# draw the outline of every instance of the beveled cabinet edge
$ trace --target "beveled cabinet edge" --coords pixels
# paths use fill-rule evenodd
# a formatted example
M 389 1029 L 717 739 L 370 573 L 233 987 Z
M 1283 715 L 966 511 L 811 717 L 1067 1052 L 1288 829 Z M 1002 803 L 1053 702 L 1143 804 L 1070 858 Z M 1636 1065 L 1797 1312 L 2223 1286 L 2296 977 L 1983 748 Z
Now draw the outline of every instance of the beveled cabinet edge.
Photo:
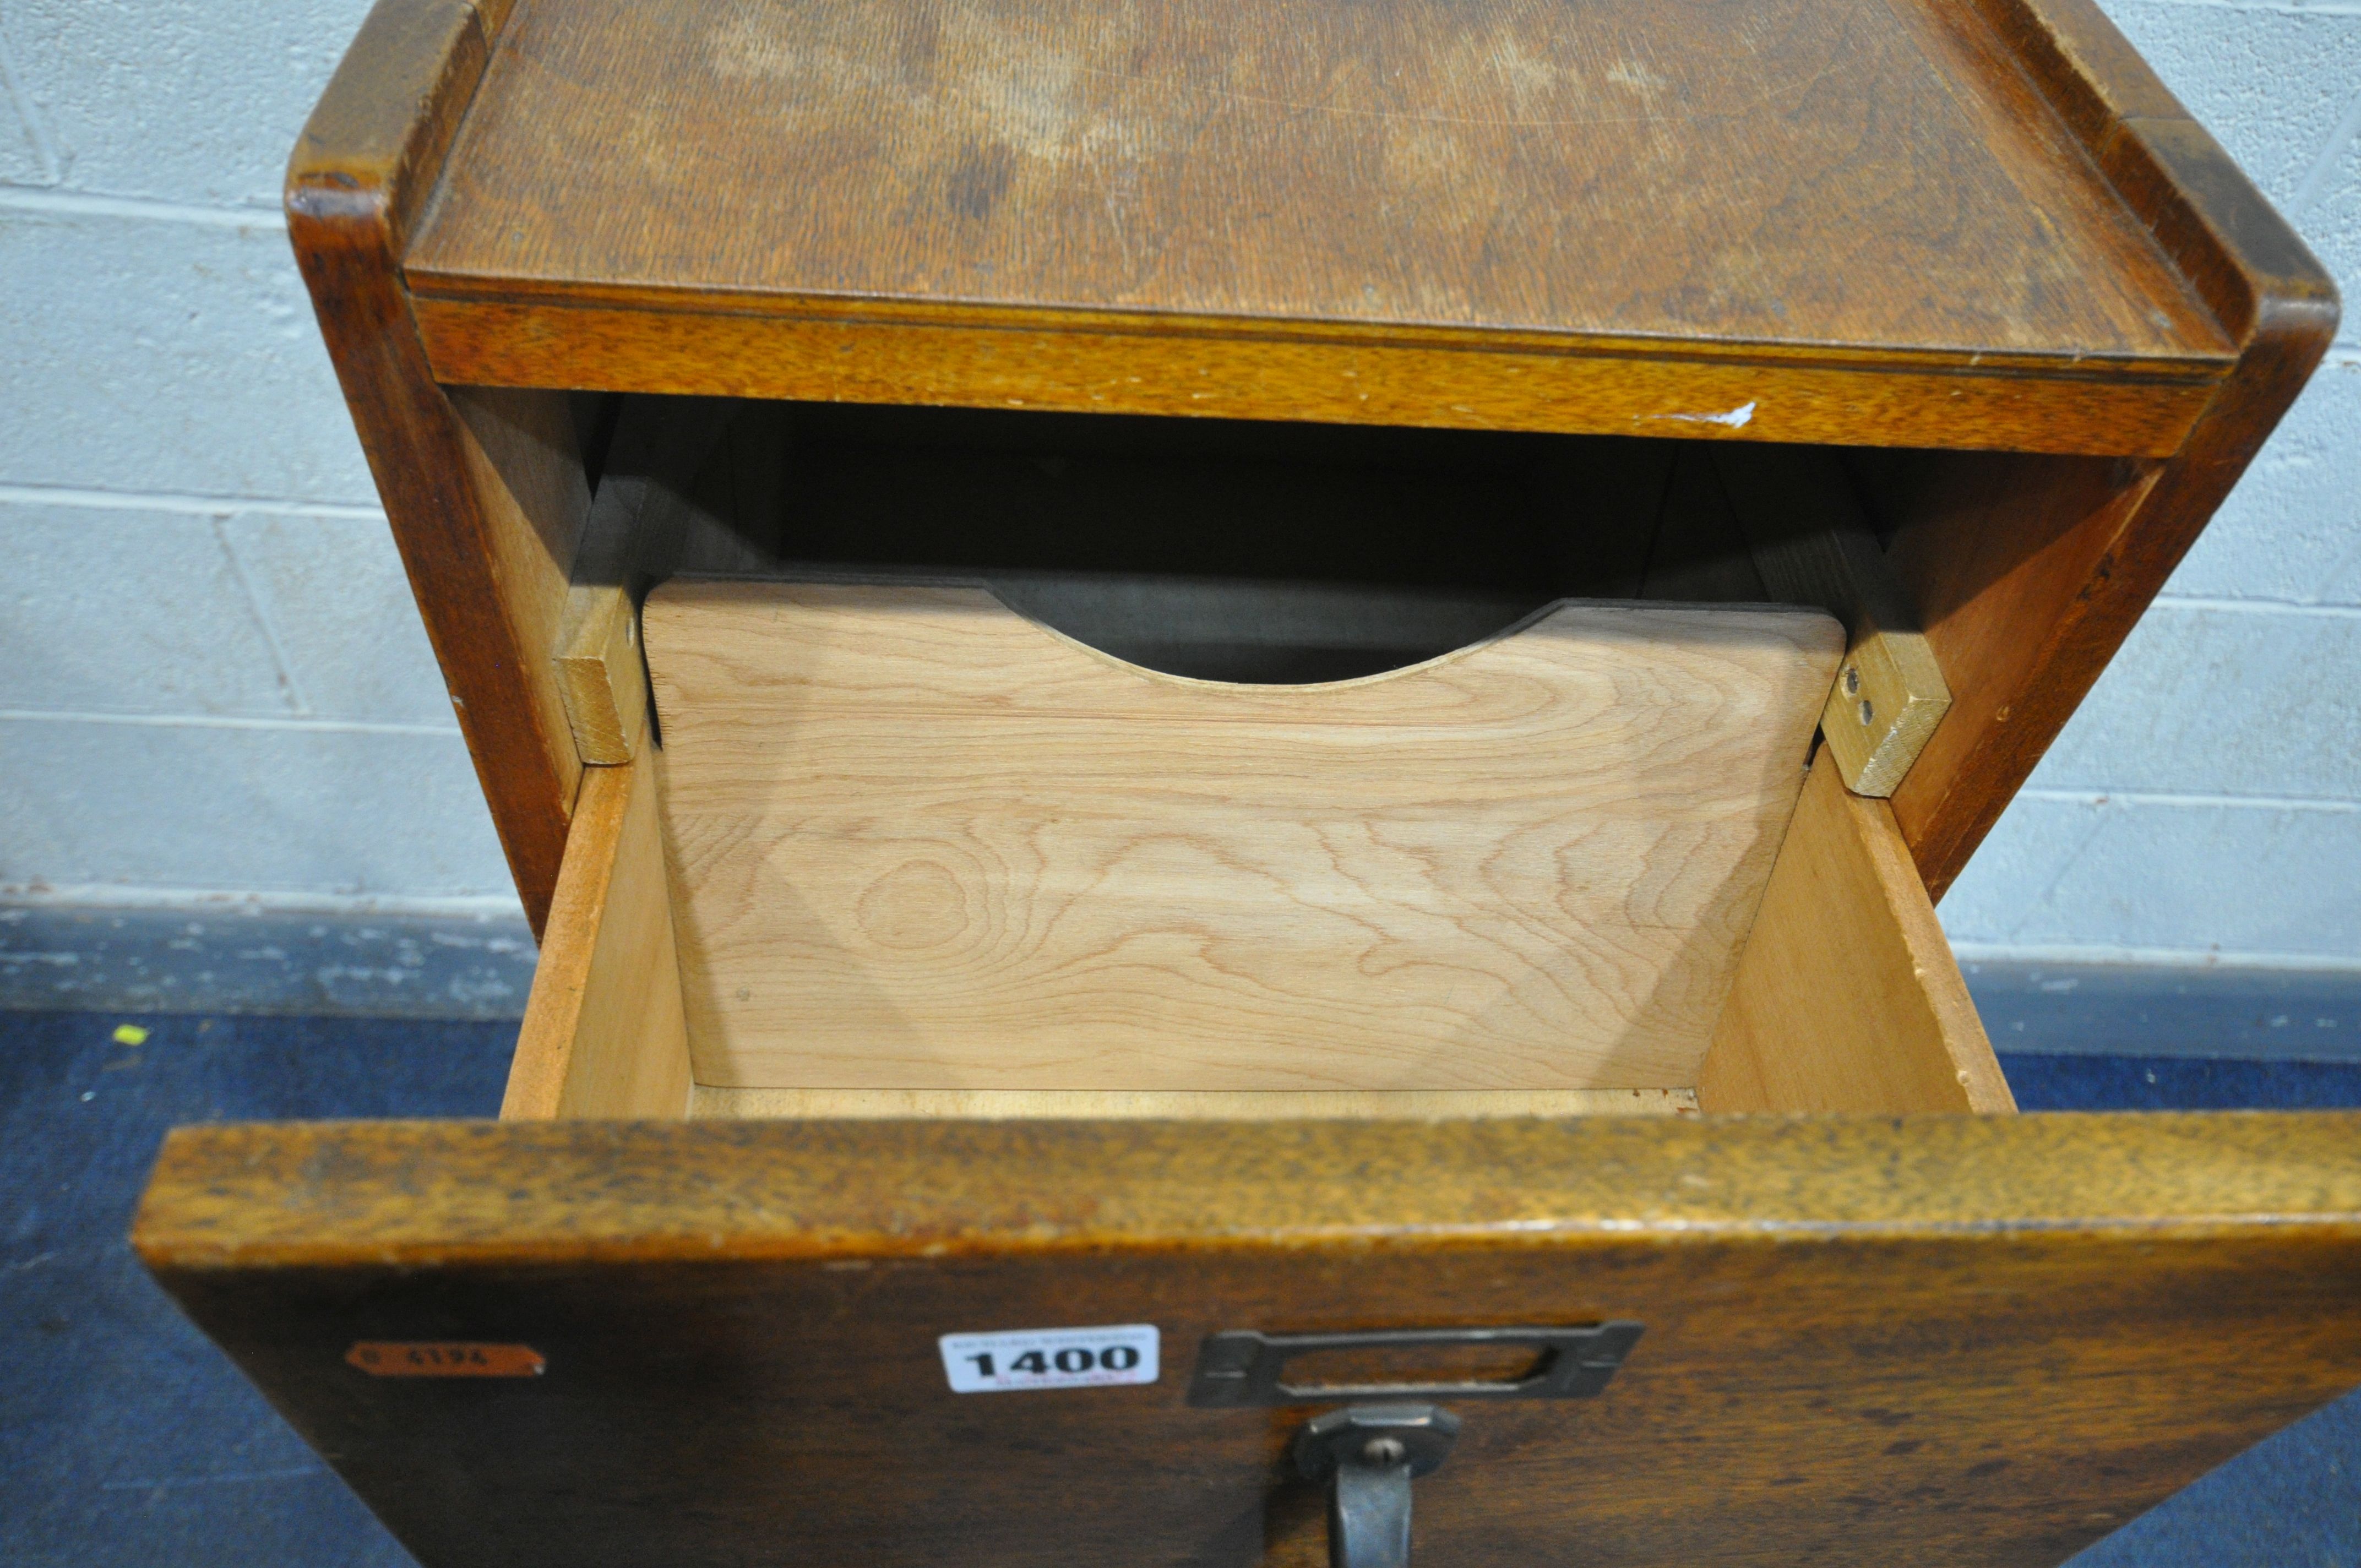
M 400 249 L 423 212 L 461 119 L 489 64 L 492 45 L 511 12 L 512 0 L 379 0 L 368 12 L 300 135 L 286 171 L 285 191 L 291 215 L 310 217 L 316 212 L 361 224 Z
M 2241 351 L 2279 309 L 2308 302 L 2326 304 L 2333 336 L 2337 295 L 2332 278 L 2242 171 L 2192 118 L 2093 0 L 1978 0 L 1979 7 L 2126 206 L 2141 219 Z
M 1927 632 L 1960 703 L 1893 796 L 1893 807 L 1931 896 L 1941 898 L 2292 401 L 2333 341 L 2341 312 L 2334 279 L 2229 157 L 2176 101 L 2092 0 L 1977 0 L 1981 16 L 2014 49 L 2034 83 L 2127 205 L 2147 226 L 2237 345 L 2238 359 L 2176 455 L 2129 479 L 2092 515 L 2092 535 L 2077 554 L 2076 568 L 2042 586 L 2040 606 L 1997 596 Z M 2017 524 L 1998 512 L 1986 520 L 1999 532 Z M 2038 643 L 2027 645 L 2025 626 L 2037 628 Z
M 2361 1234 L 2361 1113 L 2172 1113 L 1277 1122 L 631 1122 L 271 1124 L 181 1127 L 169 1135 L 135 1223 L 134 1246 L 160 1273 L 226 1269 L 814 1257 L 1133 1248 L 1485 1245 L 1532 1248 L 1646 1234 L 1669 1243 L 1752 1234 L 1767 1240 L 2070 1231 L 2194 1235 L 2261 1223 Z

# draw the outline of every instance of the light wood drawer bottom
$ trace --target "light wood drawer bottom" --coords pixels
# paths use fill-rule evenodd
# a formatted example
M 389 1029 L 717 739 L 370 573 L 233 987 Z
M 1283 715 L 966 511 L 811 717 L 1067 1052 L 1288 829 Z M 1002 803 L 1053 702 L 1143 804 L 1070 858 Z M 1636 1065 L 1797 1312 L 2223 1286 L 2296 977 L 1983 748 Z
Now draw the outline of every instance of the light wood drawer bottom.
M 1697 1113 L 1697 1094 L 1693 1090 L 1669 1089 L 1472 1091 L 1202 1091 L 849 1090 L 749 1089 L 695 1085 L 687 1112 L 690 1118 L 898 1119 L 1202 1119 L 1242 1121 L 1387 1117 L 1470 1118 L 1510 1116 L 1672 1115 Z
M 1280 1091 L 793 1089 L 694 1084 L 650 763 L 643 762 L 588 773 L 503 1109 L 504 1117 L 1191 1117 L 1257 1121 L 1291 1117 L 1658 1114 L 1689 1112 L 2008 1112 L 2014 1102 L 1886 805 L 1846 793 L 1823 757 L 1805 785 L 1695 1085 L 1605 1086 L 1588 1090 Z

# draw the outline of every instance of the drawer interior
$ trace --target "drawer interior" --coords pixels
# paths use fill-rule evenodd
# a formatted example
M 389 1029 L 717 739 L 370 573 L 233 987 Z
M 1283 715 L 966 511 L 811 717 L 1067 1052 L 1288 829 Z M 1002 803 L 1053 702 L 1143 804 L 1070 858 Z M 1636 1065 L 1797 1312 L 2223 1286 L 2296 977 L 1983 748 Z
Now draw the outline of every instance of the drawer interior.
M 1860 641 L 1792 591 L 1748 506 L 1795 490 L 1791 473 L 1753 487 L 1700 443 L 848 406 L 665 401 L 619 422 L 577 585 L 622 599 L 626 652 L 598 667 L 626 755 L 588 771 L 508 1104 L 510 1115 L 1491 1115 L 1759 1110 L 2007 1110 L 2009 1098 L 1884 803 L 1849 792 L 1813 729 L 1852 666 Z M 1411 722 L 1405 713 L 1512 692 L 1517 721 Z M 1531 695 L 1557 680 L 1567 724 L 1532 728 Z

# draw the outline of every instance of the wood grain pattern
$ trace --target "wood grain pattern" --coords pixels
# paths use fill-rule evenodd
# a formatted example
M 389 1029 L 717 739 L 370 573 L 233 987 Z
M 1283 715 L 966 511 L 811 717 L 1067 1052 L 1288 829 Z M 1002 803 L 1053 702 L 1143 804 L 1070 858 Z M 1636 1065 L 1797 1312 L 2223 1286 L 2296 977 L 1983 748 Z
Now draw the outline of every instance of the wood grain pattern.
M 988 0 L 929 0 L 879 19 L 842 0 L 747 10 L 707 0 L 626 3 L 524 5 L 461 138 L 434 215 L 406 260 L 422 292 L 654 303 L 682 293 L 728 293 L 742 313 L 840 300 L 1391 325 L 1448 325 L 1653 337 L 1686 347 L 1745 341 L 1938 355 L 2009 354 L 2060 370 L 2092 357 L 2186 369 L 2220 365 L 2220 334 L 2038 102 L 2013 103 L 2009 73 L 1914 5 L 1777 4 L 1734 28 L 1712 6 L 1565 8 L 1510 0 L 1472 7 L 1413 0 L 1350 8 L 1062 1 L 1021 10 Z M 583 160 L 574 148 L 620 139 L 622 156 Z M 738 215 L 726 228 L 697 221 L 718 207 Z
M 1825 746 L 1802 793 L 1697 1084 L 1698 1106 L 1707 1113 L 1847 1113 L 1881 1115 L 1929 1112 L 2014 1112 L 2015 1103 L 1888 805 L 1848 792 Z
M 690 1062 L 652 772 L 645 761 L 588 770 L 500 1113 L 510 1120 L 591 1117 L 679 1117 L 686 1113 L 690 1087 Z
M 364 23 L 291 157 L 284 194 L 291 240 L 473 756 L 528 916 L 539 930 L 556 879 L 578 768 L 545 655 L 565 591 L 566 560 L 588 503 L 562 393 L 510 392 L 451 399 L 434 382 L 396 267 L 510 5 L 450 0 L 381 0 Z
M 1686 1087 L 1692 1081 L 1786 815 L 1841 633 L 1817 611 L 1564 604 L 1500 639 L 1394 674 L 1315 686 L 1229 685 L 1149 674 L 1031 624 L 979 589 L 674 581 L 649 598 L 643 626 L 664 736 L 663 800 L 698 1082 L 758 1087 L 1327 1090 Z
M 2048 1568 L 2249 1443 L 2361 1380 L 2361 1115 L 2290 1114 L 1296 1123 L 744 1123 L 207 1127 L 170 1135 L 135 1235 L 147 1264 L 429 1568 L 729 1560 L 766 1541 L 818 1563 L 1303 1565 L 1323 1561 L 1321 1500 L 1287 1469 L 1283 1448 L 1309 1409 L 1196 1411 L 1183 1398 L 1205 1332 L 1640 1319 L 1647 1333 L 1604 1396 L 1583 1402 L 1460 1405 L 1466 1430 L 1450 1464 L 1420 1484 L 1418 1559 L 1431 1567 L 1561 1561 L 1570 1540 L 1597 1568 L 1684 1563 Z M 1160 1327 L 1168 1371 L 1154 1386 L 982 1398 L 950 1395 L 934 1346 L 941 1332 L 1144 1321 Z M 532 1344 L 549 1363 L 539 1379 L 368 1379 L 340 1360 L 354 1340 L 462 1337 Z
M 1837 455 L 1816 449 L 1745 445 L 1715 450 L 1711 456 L 1771 598 L 1822 608 L 1844 622 L 1848 652 L 1820 720 L 1823 739 L 1851 792 L 1889 797 L 1906 775 L 1952 703 L 1949 686 L 1914 611 L 1887 565 Z
M 2148 374 L 2144 367 L 2082 367 L 2071 374 L 2026 374 L 1999 356 L 1897 368 L 1883 353 L 1804 352 L 1771 345 L 1668 354 L 1664 344 L 1639 338 L 1555 341 L 1533 334 L 1402 328 L 1372 342 L 1367 329 L 1315 323 L 1144 321 L 1107 313 L 1028 313 L 1016 322 L 973 308 L 947 322 L 868 302 L 840 307 L 804 302 L 792 315 L 744 311 L 734 298 L 668 301 L 657 311 L 596 298 L 522 302 L 419 294 L 413 304 L 435 371 L 446 380 L 555 387 L 619 385 L 679 394 L 1324 422 L 1398 426 L 2160 455 L 2178 450 L 2217 385 L 2213 374 Z
M 1419 1119 L 1696 1113 L 1695 1092 L 1683 1089 L 1514 1091 L 1090 1091 L 748 1089 L 698 1085 L 693 1091 L 690 1114 L 695 1118 L 1080 1120 L 1145 1118 L 1232 1122 L 1334 1119 Z

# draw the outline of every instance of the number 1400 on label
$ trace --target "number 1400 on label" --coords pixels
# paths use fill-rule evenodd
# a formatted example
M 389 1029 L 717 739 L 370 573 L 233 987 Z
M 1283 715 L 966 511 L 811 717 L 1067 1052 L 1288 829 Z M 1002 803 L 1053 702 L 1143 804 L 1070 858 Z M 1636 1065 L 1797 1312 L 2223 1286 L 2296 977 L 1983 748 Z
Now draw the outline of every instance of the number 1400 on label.
M 1130 1325 L 941 1335 L 939 1343 L 950 1387 L 957 1394 L 1148 1384 L 1159 1377 L 1159 1331 L 1152 1325 Z

